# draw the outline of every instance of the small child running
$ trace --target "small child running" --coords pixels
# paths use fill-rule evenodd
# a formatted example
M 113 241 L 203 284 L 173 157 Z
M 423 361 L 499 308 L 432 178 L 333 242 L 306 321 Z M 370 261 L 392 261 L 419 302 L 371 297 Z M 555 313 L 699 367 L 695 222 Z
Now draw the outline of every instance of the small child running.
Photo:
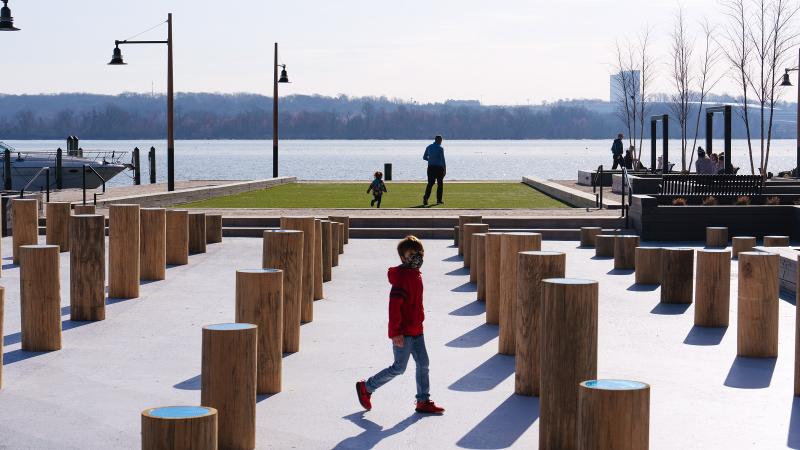
M 371 192 L 373 195 L 373 199 L 371 202 L 371 207 L 377 203 L 377 208 L 380 208 L 383 193 L 388 191 L 382 179 L 383 173 L 377 170 L 374 174 L 374 179 L 367 190 L 368 195 Z
M 445 410 L 430 400 L 429 389 L 429 360 L 425 345 L 423 333 L 424 310 L 423 303 L 423 283 L 420 268 L 423 263 L 424 249 L 420 240 L 414 236 L 408 236 L 398 244 L 397 248 L 402 264 L 388 269 L 388 278 L 391 285 L 389 304 L 389 318 L 388 335 L 392 342 L 394 361 L 392 365 L 366 380 L 362 380 L 356 383 L 357 396 L 360 403 L 366 410 L 371 410 L 371 396 L 373 392 L 405 371 L 410 355 L 414 358 L 416 366 L 416 412 L 421 413 L 442 414 Z

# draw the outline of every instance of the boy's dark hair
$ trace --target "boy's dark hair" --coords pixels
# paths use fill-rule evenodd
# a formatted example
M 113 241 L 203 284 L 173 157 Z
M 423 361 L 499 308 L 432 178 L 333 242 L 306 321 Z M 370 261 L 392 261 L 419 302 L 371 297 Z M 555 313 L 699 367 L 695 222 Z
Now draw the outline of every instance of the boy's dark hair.
M 381 171 L 376 171 L 374 174 L 374 178 L 382 178 L 383 174 Z
M 405 256 L 405 252 L 409 250 L 414 250 L 418 252 L 423 252 L 424 248 L 421 241 L 416 237 L 412 235 L 409 235 L 399 242 L 397 248 L 398 253 L 401 257 Z

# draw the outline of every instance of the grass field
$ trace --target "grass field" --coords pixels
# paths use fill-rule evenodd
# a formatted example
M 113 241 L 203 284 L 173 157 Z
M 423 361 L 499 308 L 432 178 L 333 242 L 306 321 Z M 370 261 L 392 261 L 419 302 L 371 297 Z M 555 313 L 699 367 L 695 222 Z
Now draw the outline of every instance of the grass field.
M 191 208 L 369 208 L 372 195 L 365 193 L 369 183 L 294 183 L 261 190 L 190 203 L 181 206 Z M 429 207 L 452 208 L 562 208 L 568 206 L 522 183 L 445 183 L 444 205 L 436 205 L 434 200 Z M 393 183 L 389 182 L 381 204 L 381 208 L 424 208 L 422 201 L 425 183 Z M 433 197 L 435 201 L 435 187 Z

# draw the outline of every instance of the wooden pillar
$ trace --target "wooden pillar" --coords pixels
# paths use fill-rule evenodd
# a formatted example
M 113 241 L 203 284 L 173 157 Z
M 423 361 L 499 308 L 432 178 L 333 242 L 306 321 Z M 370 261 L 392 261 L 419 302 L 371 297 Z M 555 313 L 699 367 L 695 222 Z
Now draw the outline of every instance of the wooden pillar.
M 486 287 L 485 304 L 486 312 L 485 316 L 486 324 L 499 325 L 500 286 L 501 237 L 503 233 L 494 232 L 486 233 L 485 266 L 486 271 L 485 278 Z
M 51 351 L 61 349 L 61 308 L 59 254 L 59 245 L 24 245 L 19 247 L 20 269 L 21 336 L 21 349 L 28 351 Z
M 139 296 L 140 267 L 140 210 L 139 205 L 131 204 L 114 204 L 109 206 L 109 274 L 108 297 L 113 298 L 135 298 Z
M 710 327 L 727 327 L 729 323 L 731 261 L 731 252 L 727 250 L 697 250 L 696 284 L 694 320 L 695 326 Z
M 341 230 L 335 221 L 331 225 L 331 263 L 332 267 L 337 267 L 339 262 L 339 255 L 337 251 L 341 237 Z
M 4 330 L 3 326 L 4 320 L 4 310 L 5 296 L 4 287 L 0 286 L 0 336 L 4 336 Z M 3 358 L 2 345 L 0 345 L 0 390 L 3 386 Z
M 795 309 L 795 346 L 794 377 L 794 396 L 800 396 L 800 309 L 796 306 Z M 800 257 L 798 257 L 796 267 L 796 278 L 795 276 L 796 286 L 795 305 L 796 305 L 800 305 Z M 0 335 L 2 335 L 2 330 L 0 330 Z
M 591 248 L 595 248 L 595 240 L 596 236 L 602 233 L 602 227 L 581 227 L 580 232 L 580 239 L 581 247 Z
M 141 428 L 142 450 L 218 450 L 218 444 L 218 414 L 216 409 L 203 406 L 167 406 L 169 407 L 148 408 L 141 413 Z
M 763 243 L 765 247 L 782 247 L 790 245 L 790 240 L 788 236 L 764 236 Z
M 518 253 L 518 279 L 516 325 L 515 394 L 531 396 L 539 396 L 540 392 L 542 326 L 541 322 L 542 308 L 542 280 L 550 278 L 561 278 L 565 277 L 566 254 L 561 252 L 541 251 L 527 251 Z
M 486 233 L 473 233 L 473 250 L 474 262 L 471 267 L 471 270 L 474 269 L 476 276 L 477 296 L 477 300 L 485 300 L 486 291 L 485 278 L 486 271 L 485 264 L 485 249 Z
M 471 266 L 474 262 L 474 247 L 475 243 L 472 238 L 472 235 L 476 233 L 487 233 L 489 230 L 489 226 L 485 224 L 465 224 L 464 234 L 463 237 L 465 240 L 463 266 L 470 269 L 469 273 L 470 275 L 470 282 L 475 283 L 477 280 L 477 273 L 473 271 Z
M 189 232 L 188 211 L 184 210 L 166 210 L 166 264 L 171 265 L 183 265 L 188 264 L 189 248 Z
M 266 230 L 263 235 L 262 268 L 271 268 L 283 270 L 283 351 L 289 353 L 297 352 L 300 348 L 300 334 L 302 291 L 303 263 L 304 235 L 303 231 L 289 230 Z
M 633 235 L 616 235 L 614 241 L 614 269 L 629 270 L 635 269 L 635 249 L 639 246 L 640 240 L 639 236 Z
M 34 245 L 38 243 L 38 203 L 36 199 L 19 199 L 15 198 L 11 200 L 12 222 L 12 236 L 13 264 L 19 264 L 19 247 L 23 245 Z
M 49 245 L 59 245 L 61 252 L 68 252 L 70 249 L 69 237 L 70 239 L 70 230 L 69 230 L 71 210 L 70 209 L 71 204 L 67 202 L 50 202 L 46 204 L 46 243 Z
M 614 257 L 614 249 L 615 235 L 605 235 L 601 234 L 595 236 L 595 257 L 609 258 Z
M 218 214 L 206 214 L 206 240 L 207 244 L 219 243 L 222 242 L 222 215 Z
M 315 234 L 315 225 L 313 217 L 281 217 L 280 222 L 281 228 L 287 230 L 296 230 L 303 231 L 304 235 L 303 246 L 303 266 L 302 287 L 301 320 L 304 323 L 308 323 L 313 321 L 314 274 L 315 264 L 315 250 L 314 245 L 316 241 Z M 335 234 L 339 237 L 339 230 Z M 334 242 L 338 245 L 338 239 Z M 335 262 L 338 262 L 338 254 Z
M 344 232 L 341 237 L 342 237 L 342 245 L 349 243 L 350 217 L 348 216 L 329 216 L 328 220 L 335 222 L 342 223 L 344 227 Z
M 84 205 L 75 205 L 73 211 L 74 215 L 96 214 L 96 209 L 95 205 L 91 204 L 88 204 Z
M 460 227 L 458 226 L 454 226 L 454 233 L 453 238 L 454 244 L 457 248 L 459 245 L 459 233 Z
M 652 247 L 637 247 L 635 250 L 635 284 L 660 284 L 661 280 L 662 265 L 662 248 Z
M 322 251 L 323 273 L 323 282 L 328 282 L 332 280 L 332 226 L 332 221 L 322 220 Z
M 468 223 L 482 223 L 482 216 L 478 215 L 460 215 L 458 219 L 459 221 L 458 253 L 460 255 L 464 255 L 464 225 Z
M 602 379 L 604 380 L 587 380 L 579 384 L 578 448 L 589 450 L 647 450 L 649 445 L 650 385 L 636 381 Z
M 739 254 L 738 285 L 737 355 L 747 357 L 778 357 L 779 288 L 779 255 L 770 253 L 756 252 L 744 252 Z
M 205 213 L 193 212 L 188 213 L 189 233 L 189 250 L 190 254 L 194 254 L 205 253 L 207 244 L 206 231 L 206 218 Z
M 752 251 L 756 245 L 756 238 L 751 236 L 738 236 L 732 238 L 732 257 L 738 259 L 738 254 L 741 252 L 747 252 Z
M 253 324 L 257 326 L 258 341 L 257 346 L 257 372 L 256 393 L 261 394 L 273 394 L 281 391 L 281 381 L 283 346 L 283 274 L 280 269 L 236 270 L 236 322 Z
M 597 281 L 561 278 L 542 280 L 542 327 L 539 449 L 577 450 L 578 423 L 579 383 L 597 378 L 598 296 L 598 285 Z
M 541 234 L 537 233 L 504 233 L 501 237 L 500 276 L 499 333 L 499 343 L 498 350 L 500 354 L 515 355 L 515 332 L 516 323 L 515 314 L 517 298 L 517 285 L 518 253 L 524 251 L 536 251 L 541 250 Z
M 344 253 L 344 240 L 346 233 L 344 226 L 344 224 L 337 222 L 336 224 L 339 230 L 339 237 L 338 244 L 339 242 L 338 254 L 340 255 Z
M 315 219 L 315 231 L 314 238 L 315 236 L 314 261 L 315 266 L 314 269 L 314 294 L 313 299 L 316 300 L 324 299 L 323 283 L 322 239 L 322 229 L 321 220 Z
M 105 320 L 105 217 L 101 215 L 76 215 L 71 217 L 70 231 L 71 235 L 70 240 L 71 245 L 70 254 L 70 313 L 72 321 L 92 321 Z
M 706 227 L 706 246 L 711 248 L 718 247 L 727 247 L 728 241 L 728 227 Z
M 691 304 L 693 295 L 694 255 L 694 250 L 689 248 L 662 248 L 662 263 L 660 303 L 685 304 Z
M 166 210 L 162 208 L 142 208 L 140 211 L 140 218 L 141 222 L 140 231 L 140 280 L 164 280 L 166 277 Z
M 257 325 L 242 323 L 222 323 L 203 327 L 202 334 L 201 401 L 201 405 L 215 408 L 218 412 L 218 446 L 223 449 L 254 449 L 256 445 L 255 438 L 255 423 L 257 355 Z

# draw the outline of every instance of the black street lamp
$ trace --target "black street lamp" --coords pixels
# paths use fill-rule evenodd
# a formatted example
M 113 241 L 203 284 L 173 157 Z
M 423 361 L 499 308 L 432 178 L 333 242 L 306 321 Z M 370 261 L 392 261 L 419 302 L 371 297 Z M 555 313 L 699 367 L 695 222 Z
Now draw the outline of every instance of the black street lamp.
M 797 179 L 800 179 L 800 81 L 798 84 L 797 113 L 796 122 L 797 120 L 796 153 L 796 165 L 795 174 Z M 789 72 L 800 70 L 800 67 L 786 68 L 780 86 L 787 87 L 793 86 L 790 80 Z
M 289 83 L 288 77 L 285 64 L 278 64 L 278 43 L 275 43 L 274 50 L 274 74 L 273 107 L 273 178 L 277 178 L 279 176 L 278 165 L 278 83 Z M 278 71 L 279 66 L 281 68 L 280 77 Z
M 18 31 L 21 29 L 14 27 L 14 26 L 10 8 L 8 6 L 8 0 L 2 0 L 4 6 L 0 10 L 0 31 Z
M 167 18 L 168 30 L 167 41 L 145 41 L 123 40 L 116 40 L 111 61 L 110 60 L 109 65 L 125 65 L 119 45 L 130 44 L 166 44 L 168 49 L 167 68 L 167 138 L 168 142 L 167 153 L 167 167 L 168 191 L 175 191 L 174 168 L 174 100 L 173 77 L 173 55 L 172 22 L 172 13 L 169 13 Z

